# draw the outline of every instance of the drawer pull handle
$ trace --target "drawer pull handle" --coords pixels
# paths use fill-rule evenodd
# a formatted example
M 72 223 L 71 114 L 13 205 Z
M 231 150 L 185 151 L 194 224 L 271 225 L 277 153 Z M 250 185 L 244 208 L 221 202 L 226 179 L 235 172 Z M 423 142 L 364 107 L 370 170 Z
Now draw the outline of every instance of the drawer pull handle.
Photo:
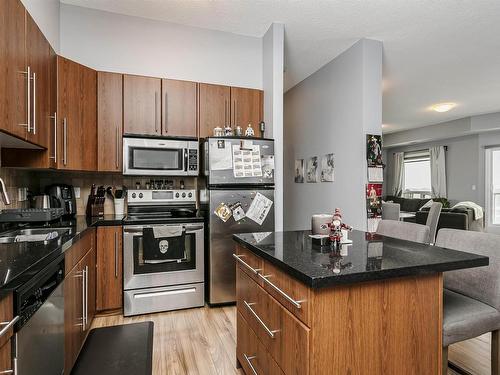
M 5 322 L 0 322 L 0 326 L 4 326 L 0 331 L 0 337 L 1 337 L 8 332 L 7 331 L 21 318 L 19 316 L 15 316 L 11 321 Z
M 275 338 L 275 333 L 279 332 L 279 330 L 270 330 L 267 326 L 263 321 L 253 309 L 251 306 L 255 305 L 257 303 L 248 303 L 247 301 L 243 301 L 245 305 L 255 318 L 262 326 L 266 332 L 271 338 Z
M 255 269 L 252 267 L 247 263 L 240 258 L 244 256 L 243 255 L 239 255 L 233 254 L 233 256 L 236 260 L 242 264 L 252 272 L 255 274 L 259 274 L 257 273 L 261 271 L 261 269 Z
M 243 354 L 244 357 L 247 362 L 253 373 L 253 375 L 258 375 L 258 374 L 255 369 L 251 362 L 251 360 L 255 359 L 257 357 L 255 356 L 248 356 L 245 354 Z
M 267 279 L 271 277 L 271 275 L 265 275 L 259 274 L 258 276 L 262 278 L 265 282 L 286 299 L 289 302 L 297 308 L 300 309 L 301 307 L 301 303 L 305 301 L 297 301 L 295 300 L 291 297 L 269 280 Z

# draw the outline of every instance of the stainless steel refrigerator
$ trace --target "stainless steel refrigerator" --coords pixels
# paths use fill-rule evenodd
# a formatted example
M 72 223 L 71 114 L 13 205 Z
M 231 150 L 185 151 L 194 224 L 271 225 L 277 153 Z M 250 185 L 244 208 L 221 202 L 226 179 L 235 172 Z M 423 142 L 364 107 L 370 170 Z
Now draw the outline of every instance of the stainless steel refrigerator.
M 203 159 L 203 167 L 206 180 L 206 189 L 205 199 L 208 221 L 208 227 L 206 239 L 207 301 L 210 305 L 232 303 L 236 300 L 235 281 L 235 263 L 232 255 L 235 251 L 235 243 L 232 238 L 232 234 L 255 232 L 261 233 L 274 231 L 274 141 L 269 139 L 254 139 L 231 137 L 210 137 L 204 142 Z M 267 202 L 268 207 L 259 218 L 255 219 L 255 215 L 257 203 Z M 255 220 L 247 216 L 241 218 L 242 212 L 251 215 Z M 228 210 L 232 213 L 228 219 L 224 215 Z

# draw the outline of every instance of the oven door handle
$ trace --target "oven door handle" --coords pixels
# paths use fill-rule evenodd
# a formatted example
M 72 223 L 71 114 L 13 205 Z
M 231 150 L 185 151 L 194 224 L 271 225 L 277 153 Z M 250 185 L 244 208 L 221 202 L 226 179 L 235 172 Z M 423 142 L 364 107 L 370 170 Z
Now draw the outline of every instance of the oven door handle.
M 203 226 L 199 225 L 201 226 L 196 226 L 184 227 L 184 231 L 187 233 L 192 233 L 203 230 L 204 228 L 204 226 Z

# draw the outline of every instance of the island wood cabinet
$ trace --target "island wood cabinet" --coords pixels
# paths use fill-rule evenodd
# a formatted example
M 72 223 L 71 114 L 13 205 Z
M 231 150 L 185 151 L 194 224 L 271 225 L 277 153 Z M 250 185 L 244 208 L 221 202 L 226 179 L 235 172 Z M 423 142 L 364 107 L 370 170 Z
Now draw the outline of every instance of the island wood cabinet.
M 162 135 L 167 136 L 172 136 L 197 138 L 197 83 L 195 82 L 166 79 L 162 79 Z
M 124 75 L 123 82 L 123 114 L 124 134 L 149 135 L 161 135 L 161 79 L 157 78 L 129 75 Z
M 65 347 L 65 373 L 69 374 L 76 360 L 88 333 L 96 310 L 96 249 L 95 242 L 96 240 L 95 229 L 90 229 L 66 252 L 65 259 L 64 304 L 65 304 L 64 321 Z
M 122 140 L 123 118 L 123 74 L 103 72 L 97 72 L 97 138 L 97 171 L 118 172 L 122 171 Z
M 11 338 L 13 334 L 13 330 L 11 327 L 7 332 L 0 337 L 0 374 L 6 374 L 13 373 L 12 353 Z M 0 322 L 2 322 L 2 327 L 13 320 L 13 297 L 12 293 L 9 293 L 0 300 Z
M 263 91 L 260 90 L 199 83 L 199 107 L 198 111 L 199 123 L 199 137 L 204 138 L 213 135 L 213 129 L 216 127 L 222 127 L 229 126 L 233 128 L 240 126 L 244 131 L 250 123 L 258 136 L 258 125 L 263 119 Z
M 102 226 L 97 228 L 97 297 L 96 302 L 98 311 L 121 309 L 123 305 L 122 299 L 123 291 L 123 260 L 122 237 L 122 226 Z
M 1 115 L 0 130 L 4 131 L 18 137 L 43 147 L 47 147 L 49 138 L 48 132 L 50 119 L 49 98 L 50 85 L 49 76 L 50 54 L 50 45 L 22 4 L 20 0 L 2 0 L 0 4 L 0 111 Z
M 97 75 L 96 71 L 65 58 L 58 56 L 57 61 L 58 87 L 58 101 L 57 105 L 58 135 L 58 169 L 95 171 L 97 167 L 97 95 Z
M 247 375 L 260 374 L 364 374 L 441 374 L 442 340 L 442 277 L 440 273 L 313 289 L 303 284 L 269 262 L 238 244 L 236 248 L 237 330 L 237 360 Z

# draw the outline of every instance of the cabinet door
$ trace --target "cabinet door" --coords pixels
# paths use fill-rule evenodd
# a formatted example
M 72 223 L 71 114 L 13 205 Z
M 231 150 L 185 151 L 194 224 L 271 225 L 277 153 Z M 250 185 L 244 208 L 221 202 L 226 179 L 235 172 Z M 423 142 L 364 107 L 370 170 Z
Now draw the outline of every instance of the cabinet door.
M 122 287 L 123 278 L 122 273 L 123 256 L 122 243 L 122 227 L 103 226 L 97 228 L 97 311 L 117 309 L 122 308 L 122 296 L 123 294 Z
M 80 70 L 78 64 L 62 57 L 58 57 L 57 69 L 58 81 L 58 117 L 59 129 L 58 134 L 62 135 L 58 139 L 58 165 L 60 169 L 72 169 L 76 170 L 80 166 L 81 148 L 81 140 L 79 136 L 80 132 L 82 115 L 81 117 L 82 108 L 81 101 L 82 81 L 80 78 Z
M 98 171 L 103 171 L 118 172 L 122 170 L 122 134 L 123 112 L 123 78 L 122 74 L 98 72 L 97 80 L 98 84 L 97 98 L 98 104 L 97 159 Z
M 230 87 L 224 86 L 199 83 L 199 137 L 204 138 L 213 135 L 213 129 L 216 127 L 223 127 L 230 124 Z
M 123 88 L 123 100 L 124 132 L 130 134 L 161 135 L 161 79 L 158 78 L 124 75 Z
M 0 129 L 16 136 L 24 138 L 28 132 L 25 126 L 28 120 L 27 117 L 27 86 L 25 36 L 25 9 L 19 0 L 1 0 L 0 5 L 0 120 Z
M 80 262 L 66 275 L 64 282 L 64 291 L 65 319 L 64 327 L 65 343 L 65 373 L 69 374 L 79 352 L 83 338 L 83 308 L 84 304 L 83 295 L 83 287 L 84 283 L 83 274 Z
M 49 139 L 50 109 L 50 83 L 49 79 L 50 59 L 50 45 L 30 15 L 26 13 L 26 27 L 27 33 L 26 37 L 27 59 L 27 63 L 30 68 L 31 72 L 31 129 L 27 134 L 27 140 L 31 142 L 44 147 L 48 147 Z
M 242 88 L 231 87 L 231 123 L 233 127 L 238 125 L 244 129 L 246 129 L 249 123 L 257 133 L 259 126 L 258 125 L 263 119 L 263 93 L 261 90 Z
M 0 374 L 14 374 L 12 360 L 12 352 L 10 338 L 7 342 L 0 347 Z
M 59 57 L 57 70 L 58 78 L 58 106 L 59 138 L 58 157 L 60 169 L 96 171 L 97 143 L 97 75 L 95 71 L 65 58 Z
M 73 135 L 77 138 L 71 141 L 75 144 L 79 144 L 79 163 L 78 170 L 94 171 L 97 170 L 97 71 L 84 66 L 79 65 L 79 74 L 82 81 L 81 101 L 82 115 L 80 130 Z
M 162 81 L 162 134 L 168 136 L 197 137 L 196 109 L 197 95 L 197 84 L 194 82 L 164 79 Z

